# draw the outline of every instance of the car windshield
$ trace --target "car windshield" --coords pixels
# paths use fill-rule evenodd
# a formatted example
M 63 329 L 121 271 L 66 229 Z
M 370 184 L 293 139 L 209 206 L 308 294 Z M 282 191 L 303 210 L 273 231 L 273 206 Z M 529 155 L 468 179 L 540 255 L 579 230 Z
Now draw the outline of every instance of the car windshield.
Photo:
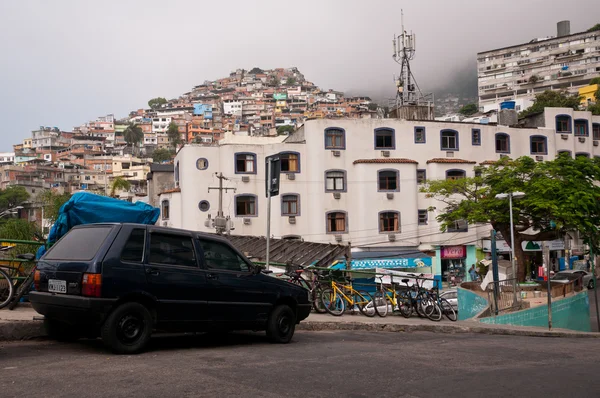
M 79 228 L 71 230 L 62 238 L 45 254 L 44 259 L 49 260 L 89 261 L 95 256 L 98 250 L 105 240 L 113 227 L 107 226 L 102 227 L 84 228 Z
M 557 280 L 561 280 L 570 279 L 572 276 L 572 274 L 566 273 L 559 273 L 555 275 L 552 279 Z

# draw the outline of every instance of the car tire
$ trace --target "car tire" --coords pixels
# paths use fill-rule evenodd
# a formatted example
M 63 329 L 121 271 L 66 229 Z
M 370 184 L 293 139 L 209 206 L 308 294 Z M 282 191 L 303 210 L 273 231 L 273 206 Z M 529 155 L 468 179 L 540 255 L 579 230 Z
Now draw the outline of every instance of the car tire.
M 143 305 L 136 302 L 129 302 L 121 305 L 112 311 L 105 321 L 101 329 L 101 337 L 104 344 L 116 354 L 132 354 L 140 352 L 146 346 L 150 339 L 153 327 L 153 322 L 151 312 Z
M 285 344 L 290 342 L 294 334 L 296 322 L 296 317 L 294 311 L 287 305 L 282 304 L 274 308 L 268 319 L 266 332 L 268 338 L 272 343 Z
M 45 317 L 44 320 L 44 328 L 48 337 L 55 340 L 63 342 L 67 342 L 76 341 L 80 336 L 79 329 L 77 326 L 68 324 L 64 322 L 54 319 Z

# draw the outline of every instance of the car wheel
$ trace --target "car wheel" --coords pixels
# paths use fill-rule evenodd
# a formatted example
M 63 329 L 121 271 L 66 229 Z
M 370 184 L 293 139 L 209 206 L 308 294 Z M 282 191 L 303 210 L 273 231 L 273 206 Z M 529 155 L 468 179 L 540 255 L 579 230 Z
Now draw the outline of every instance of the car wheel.
M 276 343 L 285 344 L 290 342 L 295 331 L 296 317 L 292 309 L 287 305 L 278 305 L 271 313 L 267 322 L 267 336 L 271 342 Z
M 79 333 L 79 329 L 77 327 L 55 319 L 49 318 L 44 318 L 44 328 L 48 336 L 52 339 L 63 342 L 74 341 L 80 337 Z
M 588 285 L 588 289 L 593 289 L 594 287 L 594 283 L 593 279 L 589 281 Z
M 146 345 L 150 338 L 153 327 L 152 317 L 150 311 L 142 304 L 135 302 L 130 302 L 118 306 L 106 319 L 101 329 L 101 336 L 104 344 L 114 352 L 118 354 L 132 354 L 140 352 Z

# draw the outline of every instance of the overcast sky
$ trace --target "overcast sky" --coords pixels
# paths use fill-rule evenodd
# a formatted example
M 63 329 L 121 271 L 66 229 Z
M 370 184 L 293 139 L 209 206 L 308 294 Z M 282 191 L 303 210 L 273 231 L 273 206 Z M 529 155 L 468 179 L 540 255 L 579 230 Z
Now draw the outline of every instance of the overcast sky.
M 494 2 L 473 0 L 368 1 L 342 0 L 265 1 L 131 0 L 0 0 L 0 77 L 1 151 L 7 151 L 41 125 L 56 126 L 68 132 L 74 126 L 108 113 L 122 118 L 131 110 L 147 106 L 148 99 L 158 96 L 173 98 L 204 81 L 223 77 L 236 68 L 298 67 L 305 77 L 324 89 L 394 93 L 393 76 L 400 69 L 391 59 L 393 34 L 401 32 L 400 9 L 404 9 L 405 28 L 417 34 L 417 52 L 413 70 L 420 85 L 431 89 L 441 86 L 459 69 L 475 62 L 477 52 L 526 42 L 536 37 L 556 35 L 556 21 L 570 19 L 572 33 L 582 31 L 600 22 L 600 0 L 549 1 L 545 0 L 507 0 Z

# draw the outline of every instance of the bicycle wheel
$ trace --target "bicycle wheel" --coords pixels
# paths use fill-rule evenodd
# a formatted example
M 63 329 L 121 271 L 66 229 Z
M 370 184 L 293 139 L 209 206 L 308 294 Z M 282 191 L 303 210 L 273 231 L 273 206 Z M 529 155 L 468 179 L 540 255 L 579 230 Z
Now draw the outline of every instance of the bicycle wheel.
M 8 307 L 9 310 L 13 310 L 18 304 L 23 296 L 31 290 L 31 286 L 34 281 L 34 275 L 35 269 L 29 275 L 25 281 L 21 283 L 14 296 L 14 297 Z
M 441 298 L 440 301 L 440 305 L 442 312 L 449 320 L 453 321 L 457 321 L 457 314 L 452 305 L 445 298 Z
M 327 313 L 326 309 L 323 304 L 322 301 L 321 297 L 323 289 L 321 287 L 317 287 L 312 291 L 313 309 L 318 313 Z
M 14 294 L 14 287 L 11 279 L 4 270 L 0 269 L 0 308 L 2 308 L 9 304 Z
M 411 318 L 413 310 L 412 305 L 412 299 L 408 296 L 403 293 L 402 293 L 398 295 L 397 296 L 397 303 L 398 309 L 403 317 L 407 318 Z
M 340 316 L 344 313 L 345 307 L 344 299 L 331 288 L 325 288 L 321 293 L 321 301 L 326 311 L 332 315 L 336 316 Z
M 375 309 L 369 310 L 366 308 L 369 303 L 373 301 L 371 294 L 363 290 L 356 291 L 356 292 L 353 296 L 354 305 L 356 305 L 362 314 L 368 317 L 374 317 L 376 314 Z
M 373 307 L 377 315 L 381 317 L 387 316 L 389 308 L 388 309 L 389 301 L 389 297 L 384 292 L 380 291 L 376 291 L 373 296 L 373 300 L 367 307 L 367 309 L 370 309 L 369 306 Z

